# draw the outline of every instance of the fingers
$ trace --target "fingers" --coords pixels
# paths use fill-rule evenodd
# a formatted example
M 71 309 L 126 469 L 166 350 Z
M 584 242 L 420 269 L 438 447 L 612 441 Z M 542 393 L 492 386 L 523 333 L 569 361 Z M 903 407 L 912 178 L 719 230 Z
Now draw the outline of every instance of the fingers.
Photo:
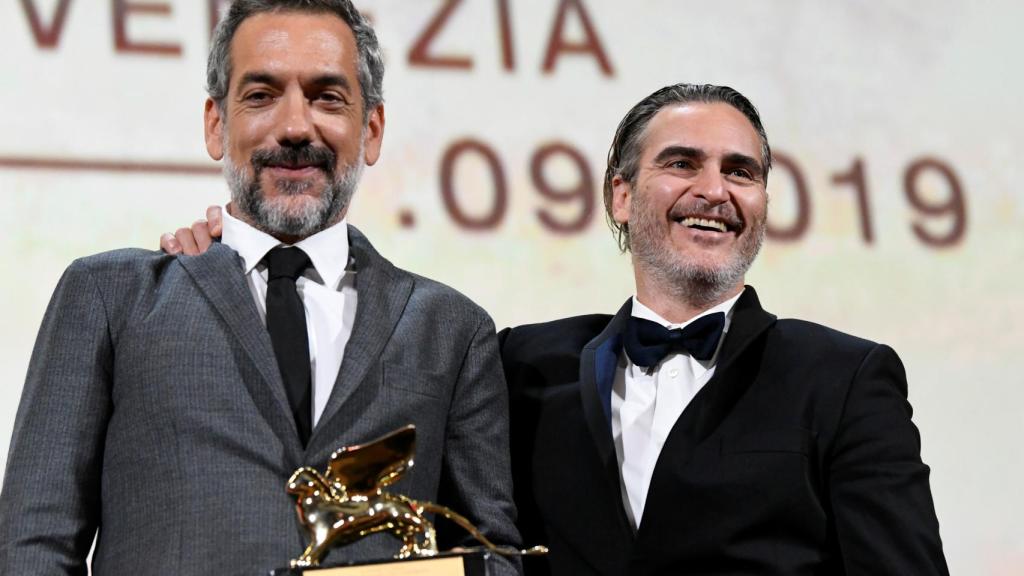
M 195 256 L 201 253 L 197 245 L 195 236 L 194 236 L 191 228 L 179 228 L 174 235 L 183 253 L 189 256 Z M 196 227 L 194 223 L 192 227 Z
M 160 238 L 160 248 L 166 253 L 170 255 L 175 255 L 180 254 L 182 250 L 174 235 L 170 233 L 164 233 Z
M 215 205 L 207 208 L 206 217 L 208 223 L 209 235 L 212 237 L 218 238 L 222 236 L 223 226 L 221 207 Z
M 160 246 L 163 251 L 170 255 L 184 254 L 190 256 L 195 256 L 206 252 L 212 244 L 215 238 L 219 238 L 223 231 L 223 220 L 221 208 L 217 206 L 211 206 L 206 209 L 207 220 L 196 220 L 189 228 L 179 228 L 174 234 L 166 233 L 160 237 Z
M 212 240 L 207 221 L 203 220 L 198 220 L 191 226 L 191 231 L 198 249 L 199 253 L 203 253 L 208 250 L 212 242 Z

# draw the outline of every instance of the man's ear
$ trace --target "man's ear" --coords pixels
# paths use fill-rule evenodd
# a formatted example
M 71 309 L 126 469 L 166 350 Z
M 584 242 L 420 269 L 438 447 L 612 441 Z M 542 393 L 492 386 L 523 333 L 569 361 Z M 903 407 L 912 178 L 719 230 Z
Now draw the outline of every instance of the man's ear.
M 206 147 L 209 155 L 214 161 L 219 161 L 224 157 L 223 142 L 223 121 L 220 109 L 216 102 L 210 98 L 207 98 L 204 111 L 204 132 Z
M 371 166 L 375 164 L 379 158 L 382 144 L 385 124 L 384 104 L 378 104 L 370 114 L 368 118 L 366 127 L 364 131 L 364 160 L 366 165 Z
M 631 212 L 631 204 L 633 193 L 631 184 L 624 179 L 621 175 L 614 175 L 612 182 L 612 216 L 615 221 L 620 224 L 628 224 Z

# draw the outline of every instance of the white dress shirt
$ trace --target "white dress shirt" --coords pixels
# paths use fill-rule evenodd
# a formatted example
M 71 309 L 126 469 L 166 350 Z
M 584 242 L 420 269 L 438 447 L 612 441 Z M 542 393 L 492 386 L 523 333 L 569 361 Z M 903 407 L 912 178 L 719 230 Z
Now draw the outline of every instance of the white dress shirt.
M 312 422 L 315 426 L 323 412 L 336 380 L 354 323 L 357 301 L 354 272 L 346 270 L 349 259 L 349 249 L 346 220 L 294 244 L 308 255 L 312 264 L 296 282 L 297 293 L 304 304 L 311 365 L 312 391 Z M 273 237 L 230 215 L 225 207 L 223 211 L 223 230 L 222 243 L 234 249 L 243 259 L 247 281 L 264 324 L 266 320 L 267 267 L 262 260 L 270 249 L 284 245 Z
M 620 354 L 612 389 L 611 404 L 612 431 L 619 467 L 623 502 L 633 529 L 637 529 L 641 521 L 652 475 L 666 438 L 683 411 L 703 386 L 713 376 L 724 333 L 711 360 L 702 362 L 684 352 L 668 354 L 656 367 L 645 368 L 632 364 L 624 350 Z M 632 316 L 656 322 L 670 329 L 682 328 L 701 317 L 718 312 L 725 313 L 724 331 L 728 331 L 737 295 L 681 324 L 672 324 L 633 297 Z

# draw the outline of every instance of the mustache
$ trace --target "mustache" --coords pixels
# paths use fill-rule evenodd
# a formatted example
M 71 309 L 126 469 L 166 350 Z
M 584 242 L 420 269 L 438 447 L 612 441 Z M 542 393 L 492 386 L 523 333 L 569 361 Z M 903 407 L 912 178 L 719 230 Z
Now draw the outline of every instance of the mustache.
M 257 176 L 265 167 L 285 167 L 289 168 L 314 167 L 321 169 L 329 176 L 333 175 L 336 162 L 336 154 L 328 148 L 311 145 L 307 145 L 299 147 L 288 148 L 258 149 L 254 150 L 251 156 L 251 163 Z
M 675 204 L 670 213 L 670 219 L 681 220 L 688 217 L 692 217 L 718 220 L 722 222 L 731 230 L 741 230 L 745 225 L 745 221 L 737 212 L 734 206 L 729 203 L 712 204 L 706 200 L 697 197 L 691 201 Z

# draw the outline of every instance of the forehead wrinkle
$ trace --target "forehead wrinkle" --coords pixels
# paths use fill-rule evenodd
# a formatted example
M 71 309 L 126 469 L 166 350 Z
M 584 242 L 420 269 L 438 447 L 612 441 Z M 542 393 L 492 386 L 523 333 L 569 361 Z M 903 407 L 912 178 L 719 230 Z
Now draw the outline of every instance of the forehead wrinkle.
M 331 68 L 335 66 L 342 67 L 341 59 L 334 61 L 336 56 L 355 56 L 346 54 L 343 44 L 333 34 L 325 32 L 299 38 L 298 42 L 292 42 L 290 35 L 286 30 L 276 30 L 269 33 L 270 37 L 262 37 L 253 45 L 252 56 L 266 59 L 265 67 L 281 67 L 283 58 L 296 52 L 304 54 L 307 58 L 307 62 L 319 68 Z
M 343 74 L 347 64 L 351 64 L 354 69 L 358 70 L 358 50 L 354 42 L 346 42 L 345 30 L 349 30 L 344 21 L 335 17 L 342 28 L 312 26 L 302 29 L 302 33 L 294 33 L 285 26 L 276 27 L 263 23 L 267 19 L 292 16 L 288 13 L 267 13 L 254 16 L 242 23 L 232 42 L 229 58 L 236 67 L 241 60 L 263 59 L 257 67 L 269 71 L 288 68 L 288 57 L 298 53 L 305 56 L 305 62 L 323 74 Z M 317 19 L 324 15 L 307 15 Z M 306 14 L 295 14 L 296 17 L 303 18 Z M 343 59 L 352 60 L 346 63 Z
M 261 53 L 270 50 L 276 49 L 289 42 L 291 37 L 288 31 L 283 29 L 272 29 L 263 32 L 258 39 L 253 45 L 254 49 L 257 53 Z
M 762 148 L 760 136 L 747 118 L 738 110 L 724 102 L 685 102 L 664 107 L 655 114 L 644 128 L 639 141 L 645 153 L 651 153 L 647 148 L 651 144 L 650 139 L 657 130 L 664 131 L 662 148 L 675 146 L 699 149 L 709 156 L 713 155 L 723 157 L 729 154 L 737 154 L 750 157 L 760 156 Z M 709 139 L 743 145 L 748 141 L 752 147 L 751 152 L 730 148 L 711 148 L 703 144 Z M 713 122 L 706 116 L 717 115 L 725 113 L 726 117 Z

